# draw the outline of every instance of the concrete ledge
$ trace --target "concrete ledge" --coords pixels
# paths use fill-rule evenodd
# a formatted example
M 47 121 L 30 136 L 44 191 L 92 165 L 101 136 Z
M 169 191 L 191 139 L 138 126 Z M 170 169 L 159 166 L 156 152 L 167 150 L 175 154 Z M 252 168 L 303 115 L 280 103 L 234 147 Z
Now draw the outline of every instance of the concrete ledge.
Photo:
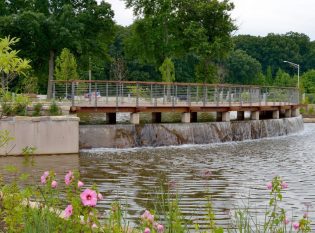
M 11 117 L 0 121 L 0 130 L 7 130 L 14 139 L 7 146 L 0 148 L 0 155 L 19 155 L 22 153 L 22 149 L 26 147 L 35 147 L 36 149 L 35 154 L 73 154 L 79 152 L 79 118 L 72 116 L 47 116 L 42 117 Z
M 315 123 L 315 118 L 303 118 L 304 123 Z

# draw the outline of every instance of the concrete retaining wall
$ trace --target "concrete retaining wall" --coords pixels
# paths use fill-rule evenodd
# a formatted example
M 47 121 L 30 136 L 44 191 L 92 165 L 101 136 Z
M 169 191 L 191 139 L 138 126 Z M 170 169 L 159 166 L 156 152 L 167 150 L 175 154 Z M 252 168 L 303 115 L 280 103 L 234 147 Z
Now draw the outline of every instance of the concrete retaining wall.
M 46 117 L 12 117 L 0 120 L 0 130 L 6 130 L 10 132 L 10 136 L 15 139 L 6 146 L 0 148 L 0 155 L 20 155 L 23 148 L 32 146 L 36 148 L 35 154 L 64 154 L 79 153 L 79 118 L 70 116 L 48 116 Z
M 135 125 L 128 124 L 106 125 L 84 125 L 80 126 L 80 149 L 101 148 L 121 148 L 166 146 L 188 144 L 204 144 L 248 140 L 286 135 L 298 132 L 304 129 L 303 120 L 301 117 L 293 117 L 291 118 L 274 119 L 264 120 L 252 120 L 224 122 L 194 123 L 153 124 Z

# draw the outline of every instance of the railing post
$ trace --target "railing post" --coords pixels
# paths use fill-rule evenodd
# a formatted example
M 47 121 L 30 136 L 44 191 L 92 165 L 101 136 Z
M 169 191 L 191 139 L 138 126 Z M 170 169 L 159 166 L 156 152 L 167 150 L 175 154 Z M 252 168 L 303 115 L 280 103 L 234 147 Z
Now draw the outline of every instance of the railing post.
M 175 94 L 174 85 L 172 85 L 173 92 L 172 99 L 172 106 L 175 107 Z
M 178 88 L 176 84 L 175 85 L 175 104 L 177 104 L 177 96 L 178 98 L 177 93 L 177 88 Z
M 187 102 L 188 106 L 191 106 L 191 87 L 189 84 L 187 87 Z
M 119 97 L 119 86 L 117 81 L 116 86 L 116 107 L 118 107 L 119 103 L 118 105 Z
M 229 87 L 229 106 L 233 105 L 232 104 L 231 91 L 231 87 Z
M 215 90 L 215 96 L 216 106 L 219 106 L 219 102 L 220 100 L 218 88 L 216 85 Z
M 167 103 L 166 102 L 165 98 L 166 99 L 166 97 L 165 97 L 166 87 L 164 83 L 163 85 L 163 104 Z
M 159 86 L 155 85 L 153 89 L 154 89 L 154 94 L 155 92 L 154 97 L 154 105 L 156 108 L 157 104 L 157 98 L 158 94 L 157 87 Z
M 250 106 L 252 106 L 252 87 L 250 87 L 249 90 L 249 96 Z
M 151 83 L 150 88 L 150 97 L 151 99 L 150 100 L 152 106 L 153 104 L 153 86 Z
M 121 96 L 121 99 L 120 103 L 123 104 L 124 100 L 124 85 L 122 82 L 120 85 L 121 94 L 120 92 Z
M 56 95 L 55 91 L 56 92 L 55 82 L 53 82 L 53 99 L 55 99 Z M 66 97 L 67 99 L 67 96 Z
M 206 84 L 203 84 L 203 106 L 206 106 L 207 102 L 207 96 L 206 98 L 207 92 L 206 94 L 207 90 L 206 87 L 207 89 Z
M 108 104 L 108 83 L 106 83 L 106 104 Z
M 95 81 L 95 94 L 94 92 L 95 98 L 95 107 L 97 107 L 97 84 Z
M 140 106 L 139 105 L 139 85 L 137 81 L 136 86 L 136 107 Z
M 243 103 L 242 98 L 242 87 L 239 88 L 240 92 L 240 106 L 242 106 L 242 101 Z
M 75 98 L 74 100 L 75 96 L 75 84 L 73 80 L 71 83 L 71 94 L 72 106 L 76 105 L 75 104 Z

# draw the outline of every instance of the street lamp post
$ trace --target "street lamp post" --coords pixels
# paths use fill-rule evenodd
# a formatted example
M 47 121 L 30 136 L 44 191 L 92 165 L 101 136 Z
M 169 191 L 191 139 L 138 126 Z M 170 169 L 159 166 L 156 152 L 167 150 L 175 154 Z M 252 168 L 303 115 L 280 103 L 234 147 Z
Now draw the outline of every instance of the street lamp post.
M 296 68 L 297 68 L 298 74 L 298 86 L 297 84 L 299 90 L 300 88 L 300 65 L 289 61 L 284 61 L 282 62 L 287 63 Z

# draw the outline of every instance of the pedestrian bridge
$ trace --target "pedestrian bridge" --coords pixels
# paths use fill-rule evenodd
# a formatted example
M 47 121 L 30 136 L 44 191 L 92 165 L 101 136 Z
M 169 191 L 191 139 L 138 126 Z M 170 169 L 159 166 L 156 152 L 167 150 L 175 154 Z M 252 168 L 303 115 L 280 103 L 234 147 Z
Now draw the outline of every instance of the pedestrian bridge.
M 116 113 L 121 112 L 127 112 L 131 113 L 131 122 L 135 124 L 139 123 L 140 112 L 151 112 L 153 121 L 157 123 L 161 121 L 161 114 L 164 112 L 182 112 L 182 122 L 187 123 L 197 121 L 197 112 L 217 112 L 217 121 L 230 121 L 230 111 L 237 111 L 237 118 L 240 120 L 244 119 L 244 111 L 251 112 L 251 120 L 258 120 L 262 117 L 268 117 L 276 119 L 280 117 L 294 117 L 299 115 L 299 92 L 297 88 L 289 87 L 256 86 L 242 85 L 212 84 L 188 83 L 143 82 L 117 81 L 99 81 L 73 80 L 71 81 L 53 81 L 53 98 L 68 102 L 71 106 L 70 111 L 74 113 L 83 112 L 102 112 L 106 113 L 110 123 L 116 123 Z

